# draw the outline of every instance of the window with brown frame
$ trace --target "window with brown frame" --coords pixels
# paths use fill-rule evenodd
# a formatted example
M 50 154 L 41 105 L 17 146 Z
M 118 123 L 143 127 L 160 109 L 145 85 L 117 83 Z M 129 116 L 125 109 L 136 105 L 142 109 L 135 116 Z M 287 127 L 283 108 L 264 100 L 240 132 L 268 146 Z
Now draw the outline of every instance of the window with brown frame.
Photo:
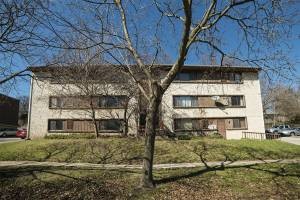
M 211 72 L 203 72 L 195 71 L 192 71 L 188 72 L 182 72 L 177 75 L 175 79 L 175 81 L 202 81 L 207 82 L 205 81 L 214 82 L 218 82 L 222 83 L 224 82 L 237 83 L 241 83 L 242 81 L 242 74 L 238 72 L 215 72 L 217 71 Z
M 91 132 L 94 130 L 94 126 L 91 120 L 86 120 L 66 119 L 50 119 L 48 122 L 48 129 L 51 133 L 51 131 L 62 132 Z M 103 132 L 107 131 L 112 132 L 120 132 L 122 131 L 123 121 L 122 119 L 104 119 L 102 120 L 97 120 L 99 131 L 103 131 Z
M 95 108 L 124 108 L 125 106 L 126 98 L 127 100 L 126 96 L 96 96 L 92 97 L 80 96 L 75 96 L 61 97 L 51 96 L 49 100 L 49 108 L 58 109 L 87 109 L 91 107 L 91 105 Z
M 175 131 L 186 130 L 191 130 L 189 131 L 196 130 L 214 130 L 218 129 L 218 120 L 225 120 L 225 123 L 226 129 L 245 129 L 246 127 L 246 118 L 244 117 L 237 117 L 235 118 L 180 118 L 174 119 L 174 127 Z
M 64 130 L 63 127 L 63 120 L 50 120 L 48 126 L 48 130 L 52 131 L 53 130 Z
M 246 118 L 234 118 L 230 119 L 226 119 L 225 121 L 226 127 L 226 129 L 242 129 L 246 128 Z
M 176 96 L 173 96 L 173 104 L 174 108 L 186 108 L 201 107 L 205 108 L 214 107 L 238 107 L 245 106 L 244 96 L 240 95 L 228 96 L 219 96 L 219 99 L 215 100 L 214 101 L 213 96 L 187 96 L 183 95 L 179 96 L 180 95 Z

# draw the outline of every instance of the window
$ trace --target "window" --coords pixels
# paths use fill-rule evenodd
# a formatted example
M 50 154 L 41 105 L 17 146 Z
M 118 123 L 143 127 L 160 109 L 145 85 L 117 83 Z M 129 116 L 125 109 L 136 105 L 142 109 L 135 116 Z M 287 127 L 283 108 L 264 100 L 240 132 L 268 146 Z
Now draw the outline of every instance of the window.
M 63 130 L 63 120 L 50 120 L 49 123 L 49 130 Z
M 246 127 L 246 118 L 242 117 L 238 117 L 240 118 L 192 118 L 194 119 L 186 118 L 182 118 L 174 119 L 174 127 L 175 131 L 185 130 L 189 131 L 190 130 L 215 130 L 221 128 L 218 126 L 222 123 L 218 123 L 218 121 L 223 121 L 223 128 L 230 129 L 245 129 Z M 225 127 L 224 124 L 224 120 L 225 122 Z
M 100 107 L 109 108 L 119 108 L 124 107 L 125 97 L 126 96 L 102 96 L 104 97 L 100 97 Z
M 176 107 L 180 108 L 185 107 L 201 107 L 205 108 L 218 107 L 224 107 L 231 106 L 235 107 L 244 106 L 244 97 L 242 96 L 218 96 L 218 99 L 214 99 L 213 96 L 173 96 L 173 105 L 176 109 Z
M 235 72 L 223 72 L 211 71 L 207 72 L 195 71 L 191 71 L 189 72 L 182 72 L 177 75 L 175 79 L 175 80 L 184 81 L 208 81 L 219 82 L 223 82 L 240 83 L 241 81 L 241 73 Z
M 176 77 L 175 79 L 177 80 L 186 81 L 192 80 L 190 74 L 191 73 L 179 73 Z
M 235 79 L 234 79 L 236 83 L 241 83 L 242 79 L 242 75 L 239 73 L 235 73 Z
M 175 130 L 196 130 L 209 129 L 210 125 L 211 125 L 215 122 L 214 121 L 213 119 L 193 119 L 185 118 L 187 119 L 182 118 L 180 119 L 176 119 L 174 120 L 175 124 Z
M 99 130 L 107 130 L 120 131 L 122 126 L 120 125 L 122 125 L 121 120 L 115 119 L 111 119 L 107 120 L 104 120 L 100 121 L 99 126 Z
M 72 96 L 68 97 L 50 97 L 49 103 L 49 107 L 51 108 L 72 109 L 87 109 L 91 107 L 91 101 L 94 108 L 122 108 L 124 107 L 124 103 L 126 99 L 126 96 L 95 96 L 91 98 L 86 96 Z
M 90 132 L 94 131 L 94 125 L 92 121 L 93 120 L 88 119 L 84 120 L 70 119 L 64 119 L 58 120 L 54 119 L 56 120 L 49 120 L 48 125 L 48 130 L 51 131 L 75 132 Z M 122 120 L 120 119 L 107 119 L 103 120 L 98 120 L 96 121 L 99 129 L 99 131 L 118 131 L 118 132 L 122 130 Z
M 99 107 L 108 108 L 115 108 L 124 107 L 125 97 L 126 96 L 103 96 L 101 97 L 100 98 L 99 103 Z
M 243 102 L 242 99 L 243 101 L 243 96 L 231 96 L 231 106 L 243 106 Z
M 50 106 L 49 104 L 50 108 L 61 108 L 62 106 L 62 99 L 59 97 L 50 97 Z
M 226 127 L 229 129 L 241 129 L 246 128 L 246 125 L 245 118 L 231 118 L 233 119 L 229 119 L 229 126 Z M 230 124 L 231 123 L 233 124 Z
M 193 126 L 192 119 L 175 119 L 175 130 L 192 130 L 193 128 Z
M 240 119 L 233 119 L 233 128 L 241 128 L 241 126 Z
M 175 96 L 173 100 L 174 107 L 197 107 L 198 105 L 198 97 L 194 96 Z

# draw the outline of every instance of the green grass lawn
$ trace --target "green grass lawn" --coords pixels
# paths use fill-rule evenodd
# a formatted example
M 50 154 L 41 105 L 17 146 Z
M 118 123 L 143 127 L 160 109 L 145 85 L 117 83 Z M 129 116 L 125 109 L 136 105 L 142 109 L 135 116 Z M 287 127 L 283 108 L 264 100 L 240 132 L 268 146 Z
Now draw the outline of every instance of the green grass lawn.
M 89 169 L 81 170 L 67 170 L 63 168 L 14 168 L 10 169 L 6 168 L 0 168 L 0 199 L 71 199 L 75 200 L 80 199 L 166 199 L 174 200 L 191 199 L 274 199 L 299 199 L 300 193 L 300 164 L 262 164 L 252 166 L 219 168 L 211 169 L 199 168 L 168 170 L 155 170 L 154 175 L 156 182 L 156 188 L 152 190 L 142 190 L 137 188 L 139 182 L 140 174 L 140 170 L 93 170 Z
M 22 160 L 45 161 L 70 162 L 110 163 L 121 164 L 140 164 L 143 151 L 143 140 L 132 138 L 101 138 L 99 139 L 66 139 L 62 140 L 48 139 L 44 139 L 20 142 L 0 144 L 0 160 Z M 207 161 L 242 160 L 271 159 L 283 159 L 300 158 L 300 146 L 290 144 L 279 141 L 271 140 L 258 141 L 252 140 L 229 140 L 206 138 L 196 138 L 198 139 L 173 141 L 160 139 L 156 141 L 155 158 L 155 163 L 169 163 L 192 162 L 200 162 L 201 158 Z

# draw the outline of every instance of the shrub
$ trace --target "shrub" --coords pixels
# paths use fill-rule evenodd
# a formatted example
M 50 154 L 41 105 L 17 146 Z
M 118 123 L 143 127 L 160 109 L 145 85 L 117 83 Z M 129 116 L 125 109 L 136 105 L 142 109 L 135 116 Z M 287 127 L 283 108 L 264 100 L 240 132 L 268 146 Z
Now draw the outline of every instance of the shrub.
M 212 139 L 223 139 L 223 136 L 217 132 L 212 133 L 214 134 L 209 134 L 208 137 Z
M 178 140 L 190 140 L 193 138 L 191 136 L 187 134 L 182 134 L 184 135 L 179 135 L 177 136 Z
M 46 134 L 45 139 L 94 139 L 97 137 L 93 134 L 85 133 L 81 134 L 59 134 L 47 135 Z

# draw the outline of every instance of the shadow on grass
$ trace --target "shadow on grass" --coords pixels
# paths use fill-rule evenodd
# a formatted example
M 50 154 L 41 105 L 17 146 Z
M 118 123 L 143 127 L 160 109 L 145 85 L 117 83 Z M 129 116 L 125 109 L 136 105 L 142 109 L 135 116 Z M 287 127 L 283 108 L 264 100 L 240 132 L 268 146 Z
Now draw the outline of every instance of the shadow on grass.
M 156 184 L 164 184 L 178 181 L 183 179 L 190 178 L 203 175 L 204 174 L 210 172 L 214 172 L 227 170 L 232 169 L 248 169 L 255 170 L 268 173 L 278 177 L 295 177 L 300 178 L 300 172 L 298 173 L 287 173 L 287 171 L 282 167 L 279 168 L 278 171 L 271 170 L 259 168 L 259 166 L 264 165 L 262 164 L 248 164 L 250 165 L 240 166 L 224 166 L 224 165 L 212 167 L 207 167 L 203 169 L 189 173 L 186 173 L 178 175 L 163 178 L 156 180 Z
M 17 168 L 0 168 L 0 196 L 6 195 L 8 197 L 3 199 L 43 199 L 47 198 L 64 199 L 72 198 L 73 199 L 130 199 L 135 198 L 139 199 L 141 195 L 147 194 L 147 198 L 152 198 L 152 192 L 157 190 L 135 190 L 139 180 L 140 170 L 117 170 L 119 169 L 109 170 L 68 168 L 60 167 L 19 167 Z M 287 178 L 299 178 L 300 175 L 299 164 L 291 164 L 287 165 L 271 164 L 274 167 L 260 163 L 259 165 L 235 166 L 224 166 L 207 167 L 200 169 L 195 168 L 189 169 L 184 169 L 160 170 L 161 175 L 156 181 L 159 195 L 163 195 L 168 196 L 169 189 L 162 191 L 158 190 L 161 186 L 169 188 L 172 190 L 179 190 L 188 196 L 190 192 L 196 192 L 200 193 L 215 189 L 215 187 L 219 187 L 215 180 L 222 182 L 222 177 L 216 175 L 217 171 L 228 173 L 233 179 L 237 179 L 234 173 L 243 173 L 243 176 L 248 176 L 248 173 L 260 173 L 265 176 L 268 183 L 267 188 L 271 187 L 272 193 L 265 193 L 264 197 L 268 198 L 272 194 L 284 199 L 293 199 L 295 194 L 290 195 L 291 191 L 297 192 L 297 185 L 292 182 Z M 260 200 L 262 191 L 247 192 Z M 259 179 L 248 183 L 241 180 L 240 184 L 247 186 L 253 184 L 261 180 Z M 228 191 L 221 187 L 218 189 L 220 193 L 224 194 Z M 232 197 L 227 197 L 223 199 L 229 199 Z M 160 196 L 156 199 L 159 199 L 164 196 Z M 249 196 L 243 196 L 242 197 L 249 198 Z
M 220 193 L 228 194 L 230 190 L 234 190 L 236 196 L 227 197 L 221 199 L 271 199 L 275 198 L 284 199 L 294 199 L 300 196 L 300 187 L 298 186 L 300 183 L 300 164 L 287 164 L 287 165 L 275 163 L 269 164 L 251 164 L 243 166 L 227 166 L 223 165 L 211 167 L 206 163 L 204 163 L 205 167 L 204 169 L 185 170 L 170 176 L 165 175 L 161 178 L 158 178 L 155 182 L 157 186 L 160 186 L 177 183 L 177 190 L 188 191 L 192 193 L 198 193 L 194 190 L 209 190 L 215 187 L 217 187 L 216 191 Z M 232 185 L 237 185 L 237 189 L 232 189 Z M 219 176 L 218 177 L 217 172 L 222 172 L 223 175 Z M 262 182 L 266 183 L 260 188 L 259 186 Z M 210 197 L 213 199 L 218 199 L 222 197 Z M 255 176 L 259 176 L 251 180 L 251 176 Z M 227 183 L 225 182 L 229 179 L 231 180 Z M 260 180 L 263 176 L 264 181 Z M 224 178 L 223 174 L 227 174 Z M 210 179 L 214 179 L 214 181 L 210 181 Z M 237 174 L 244 174 L 241 176 Z M 230 162 L 234 164 L 234 161 Z
M 0 168 L 0 199 L 121 199 L 118 197 L 126 197 L 130 183 L 125 177 L 139 173 L 138 171 L 124 170 L 110 170 L 88 169 L 68 168 L 68 169 L 61 167 L 19 167 L 15 168 Z
M 212 140 L 214 141 L 206 140 L 200 140 L 195 143 L 188 143 L 182 145 L 184 149 L 192 154 L 197 156 L 199 161 L 204 163 L 204 164 L 208 161 L 227 161 L 250 160 L 259 160 L 264 161 L 262 160 L 279 159 L 287 159 L 300 158 L 300 152 L 295 149 L 281 149 L 281 147 L 277 150 L 276 143 L 271 145 L 263 141 L 255 141 L 251 140 L 247 141 L 240 141 L 243 143 L 234 143 L 238 141 L 224 141 L 224 143 L 220 140 Z
M 142 159 L 142 154 L 141 148 L 129 139 L 119 140 L 111 140 L 111 143 L 107 141 L 96 140 L 90 139 L 92 140 L 80 141 L 56 141 L 43 146 L 39 146 L 36 150 L 39 154 L 39 156 L 32 160 L 34 160 L 41 162 L 49 161 L 64 162 L 89 162 L 99 164 L 112 164 L 110 163 L 119 164 L 136 164 L 141 163 Z M 24 158 L 30 158 L 31 151 L 30 153 L 28 148 L 28 152 L 21 152 L 24 154 Z

